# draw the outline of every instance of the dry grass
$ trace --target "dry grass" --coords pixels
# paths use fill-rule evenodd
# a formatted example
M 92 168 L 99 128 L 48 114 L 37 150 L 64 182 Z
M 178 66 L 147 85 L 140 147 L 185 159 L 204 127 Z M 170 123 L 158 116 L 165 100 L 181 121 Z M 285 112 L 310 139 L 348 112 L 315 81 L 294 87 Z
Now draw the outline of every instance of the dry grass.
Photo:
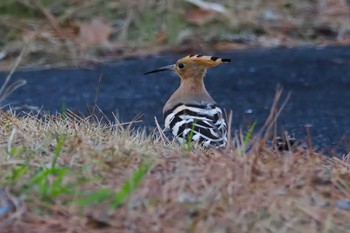
M 238 146 L 222 151 L 214 151 L 206 152 L 200 149 L 189 151 L 174 143 L 165 142 L 156 134 L 148 136 L 141 130 L 136 130 L 116 124 L 105 125 L 89 118 L 80 118 L 69 112 L 63 115 L 38 117 L 30 114 L 24 117 L 17 117 L 14 113 L 0 113 L 0 150 L 2 155 L 0 159 L 1 194 L 0 211 L 0 229 L 5 232 L 187 232 L 348 232 L 350 211 L 350 157 L 332 158 L 301 148 L 295 151 L 279 152 L 269 147 L 258 137 L 250 138 L 250 145 L 242 145 L 243 140 L 238 140 Z M 275 121 L 272 114 L 269 125 Z M 9 208 L 4 211 L 4 206 Z
M 215 1 L 189 0 L 175 1 L 169 0 L 161 1 L 149 0 L 135 1 L 125 0 L 99 1 L 95 0 L 83 1 L 63 0 L 59 1 L 47 0 L 5 0 L 0 3 L 0 39 L 0 69 L 9 69 L 9 65 L 23 47 L 27 47 L 22 66 L 30 67 L 40 65 L 70 66 L 79 65 L 106 60 L 168 52 L 194 52 L 211 53 L 217 50 L 228 50 L 240 48 L 261 46 L 266 47 L 286 45 L 297 45 L 309 43 L 317 44 L 342 43 L 348 44 L 350 36 L 349 1 L 341 0 L 277 0 L 273 1 L 265 0 L 231 0 Z M 217 5 L 209 5 L 214 1 Z

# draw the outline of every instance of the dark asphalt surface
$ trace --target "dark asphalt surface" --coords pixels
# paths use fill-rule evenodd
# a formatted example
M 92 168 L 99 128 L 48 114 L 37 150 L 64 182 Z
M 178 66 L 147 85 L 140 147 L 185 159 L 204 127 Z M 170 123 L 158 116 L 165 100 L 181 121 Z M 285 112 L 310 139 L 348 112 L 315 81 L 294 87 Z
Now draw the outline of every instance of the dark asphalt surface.
M 283 86 L 285 95 L 290 91 L 292 95 L 279 120 L 279 126 L 295 134 L 296 138 L 305 139 L 305 124 L 311 124 L 312 139 L 315 144 L 323 148 L 332 148 L 342 140 L 341 144 L 350 145 L 350 47 L 326 47 L 322 48 L 306 47 L 289 49 L 284 48 L 238 51 L 215 55 L 233 59 L 231 64 L 224 64 L 218 67 L 208 70 L 206 80 L 207 89 L 221 107 L 234 111 L 234 128 L 240 127 L 245 129 L 245 122 L 251 122 L 255 119 L 261 125 L 268 115 L 277 84 Z M 178 87 L 179 79 L 174 75 L 165 72 L 152 75 L 144 76 L 143 72 L 174 63 L 181 55 L 129 60 L 98 65 L 90 69 L 56 69 L 29 71 L 19 71 L 14 74 L 13 79 L 27 79 L 27 85 L 15 91 L 3 104 L 9 104 L 13 106 L 38 106 L 47 111 L 54 112 L 60 112 L 63 105 L 71 109 L 86 113 L 86 106 L 92 106 L 94 102 L 97 84 L 101 75 L 100 91 L 97 104 L 107 116 L 111 117 L 113 112 L 118 114 L 122 122 L 129 121 L 139 114 L 143 114 L 141 126 L 154 126 L 154 115 L 162 122 L 162 106 L 174 90 Z M 0 73 L 0 81 L 5 79 L 7 73 Z

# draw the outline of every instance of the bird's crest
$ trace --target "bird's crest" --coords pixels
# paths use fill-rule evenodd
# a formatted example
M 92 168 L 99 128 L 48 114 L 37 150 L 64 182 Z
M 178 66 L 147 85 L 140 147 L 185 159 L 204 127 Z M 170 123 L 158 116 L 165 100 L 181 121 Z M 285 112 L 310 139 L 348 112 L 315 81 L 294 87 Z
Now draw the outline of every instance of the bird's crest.
M 223 63 L 228 63 L 232 60 L 230 59 L 224 58 L 220 58 L 215 56 L 197 55 L 188 55 L 178 60 L 177 63 L 185 63 L 189 61 L 192 61 L 198 63 L 199 65 L 203 65 L 206 67 L 213 67 Z
M 205 73 L 205 69 L 216 66 L 223 63 L 228 63 L 232 60 L 231 59 L 225 58 L 221 58 L 213 56 L 199 55 L 189 55 L 179 59 L 176 63 L 176 64 L 164 66 L 154 70 L 144 73 L 145 75 L 158 72 L 165 71 L 174 71 L 180 75 L 181 77 L 186 73 L 190 75 L 191 76 L 197 76 L 195 73 L 199 73 L 196 71 L 199 71 L 200 75 L 199 75 L 201 78 L 204 71 Z

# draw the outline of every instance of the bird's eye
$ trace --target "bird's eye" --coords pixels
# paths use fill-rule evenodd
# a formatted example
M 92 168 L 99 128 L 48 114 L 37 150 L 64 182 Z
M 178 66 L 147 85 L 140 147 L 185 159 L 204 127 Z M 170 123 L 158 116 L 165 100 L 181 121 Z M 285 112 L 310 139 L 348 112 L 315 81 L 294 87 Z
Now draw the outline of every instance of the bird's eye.
M 179 63 L 178 66 L 180 69 L 184 68 L 184 64 L 183 63 Z

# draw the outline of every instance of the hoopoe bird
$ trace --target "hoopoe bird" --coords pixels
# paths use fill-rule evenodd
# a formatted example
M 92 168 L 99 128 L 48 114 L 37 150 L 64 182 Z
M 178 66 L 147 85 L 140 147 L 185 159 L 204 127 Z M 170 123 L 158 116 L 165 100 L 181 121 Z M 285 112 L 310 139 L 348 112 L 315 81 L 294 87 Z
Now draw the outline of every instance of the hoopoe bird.
M 163 109 L 163 114 L 165 125 L 165 130 L 169 130 L 176 139 L 182 144 L 186 143 L 190 140 L 201 144 L 205 147 L 212 147 L 216 148 L 223 147 L 227 144 L 227 126 L 222 111 L 207 91 L 204 84 L 204 78 L 207 68 L 214 67 L 224 63 L 229 63 L 230 59 L 221 58 L 212 56 L 196 55 L 189 55 L 178 60 L 175 64 L 162 67 L 145 73 L 145 75 L 167 70 L 174 71 L 180 77 L 181 81 L 180 85 L 166 103 Z

